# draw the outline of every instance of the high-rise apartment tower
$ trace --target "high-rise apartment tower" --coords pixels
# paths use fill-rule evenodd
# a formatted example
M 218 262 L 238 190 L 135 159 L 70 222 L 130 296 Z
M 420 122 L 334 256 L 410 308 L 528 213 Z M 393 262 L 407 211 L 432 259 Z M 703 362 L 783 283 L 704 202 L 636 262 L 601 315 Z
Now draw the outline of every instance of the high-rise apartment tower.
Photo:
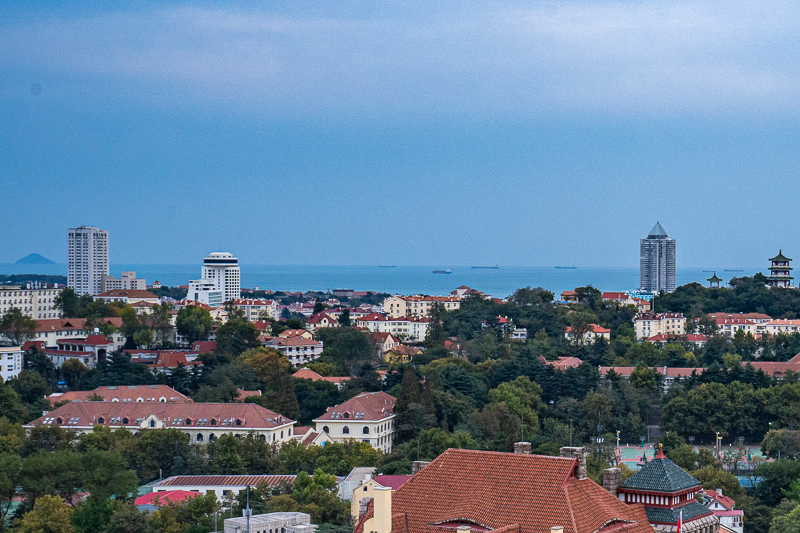
M 95 295 L 103 292 L 103 276 L 109 274 L 109 254 L 108 231 L 96 227 L 83 226 L 68 229 L 68 279 L 67 284 L 79 296 L 84 294 Z
M 223 292 L 223 302 L 240 298 L 241 293 L 240 276 L 240 269 L 238 263 L 238 259 L 231 254 L 226 252 L 214 252 L 208 255 L 204 260 L 202 271 L 202 281 L 209 281 L 213 282 L 217 289 Z
M 676 286 L 676 269 L 675 265 L 676 255 L 676 246 L 675 239 L 670 238 L 658 221 L 646 238 L 640 240 L 640 283 L 641 289 L 657 293 L 662 291 L 673 292 Z

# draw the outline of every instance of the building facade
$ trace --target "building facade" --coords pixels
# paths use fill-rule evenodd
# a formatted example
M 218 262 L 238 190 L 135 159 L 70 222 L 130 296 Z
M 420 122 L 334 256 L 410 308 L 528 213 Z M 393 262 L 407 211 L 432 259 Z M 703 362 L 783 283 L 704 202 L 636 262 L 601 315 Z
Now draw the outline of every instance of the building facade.
M 389 318 L 396 318 L 409 316 L 418 317 L 429 317 L 431 308 L 436 303 L 441 304 L 445 311 L 450 311 L 459 309 L 461 304 L 461 298 L 458 296 L 424 296 L 420 295 L 410 296 L 403 296 L 398 295 L 384 299 L 383 309 Z
M 686 317 L 681 313 L 656 313 L 654 314 L 643 314 L 638 316 L 634 321 L 634 327 L 637 339 L 642 340 L 659 335 L 670 336 L 681 335 L 685 333 Z
M 23 360 L 24 355 L 23 350 L 19 347 L 0 347 L 0 376 L 4 382 L 19 375 L 22 370 Z
M 767 280 L 767 285 L 771 287 L 782 287 L 784 288 L 791 287 L 791 281 L 793 278 L 791 275 L 792 268 L 789 266 L 792 259 L 787 257 L 782 254 L 782 250 L 779 250 L 779 255 L 769 259 L 771 263 L 770 269 L 770 274 Z
M 212 252 L 204 259 L 201 278 L 204 280 L 211 280 L 215 285 L 216 289 L 222 291 L 224 301 L 234 300 L 241 297 L 240 270 L 237 258 L 230 253 L 226 252 Z
M 94 295 L 103 293 L 103 276 L 109 274 L 109 236 L 107 230 L 102 230 L 96 227 L 81 226 L 68 229 L 68 287 L 72 288 L 78 296 L 87 294 Z
M 119 280 L 112 275 L 103 275 L 102 278 L 103 292 L 104 292 L 116 289 L 131 290 L 147 290 L 146 280 L 144 279 L 136 278 L 136 271 L 123 271 Z
M 225 300 L 223 290 L 218 289 L 215 281 L 206 279 L 201 279 L 197 280 L 190 280 L 188 289 L 186 299 L 202 303 L 214 308 L 221 307 Z
M 656 293 L 664 292 L 674 292 L 676 285 L 676 249 L 675 240 L 669 237 L 658 221 L 646 238 L 640 240 L 640 289 Z
M 0 317 L 15 308 L 27 316 L 34 319 L 47 319 L 60 318 L 63 314 L 55 305 L 55 300 L 63 289 L 57 288 L 24 288 L 19 285 L 1 285 L 0 290 Z
M 314 420 L 317 432 L 327 433 L 333 442 L 344 442 L 351 439 L 367 443 L 384 453 L 390 453 L 393 449 L 396 415 L 394 409 L 396 399 L 385 392 L 364 392 L 341 404 L 328 408 L 322 416 Z

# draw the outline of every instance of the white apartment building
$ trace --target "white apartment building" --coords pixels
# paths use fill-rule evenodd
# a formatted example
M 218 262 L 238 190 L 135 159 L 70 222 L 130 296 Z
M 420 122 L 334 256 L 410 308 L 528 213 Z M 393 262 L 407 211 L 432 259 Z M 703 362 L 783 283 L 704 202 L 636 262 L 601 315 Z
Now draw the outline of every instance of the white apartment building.
M 410 316 L 427 317 L 430 315 L 430 309 L 434 303 L 438 303 L 442 305 L 446 311 L 451 311 L 459 309 L 461 304 L 461 298 L 458 296 L 423 296 L 419 295 L 411 296 L 403 296 L 398 295 L 385 299 L 383 303 L 383 310 L 389 318 L 394 318 Z
M 637 317 L 634 322 L 635 333 L 638 340 L 645 340 L 657 335 L 672 336 L 685 334 L 686 317 L 681 313 L 657 313 L 653 314 L 642 314 Z
M 407 316 L 394 318 L 385 316 L 378 314 L 372 314 L 357 319 L 355 324 L 359 327 L 365 327 L 371 332 L 389 333 L 402 341 L 419 342 L 423 341 L 427 335 L 428 328 L 430 320 L 429 318 Z
M 22 371 L 23 359 L 23 350 L 18 346 L 16 347 L 0 347 L 0 376 L 4 382 L 17 376 Z
M 102 275 L 103 292 L 119 289 L 120 290 L 146 290 L 147 288 L 145 279 L 136 278 L 136 271 L 123 271 L 121 274 L 121 278 L 118 279 L 111 275 Z
M 277 309 L 278 305 L 276 301 L 272 300 L 248 299 L 242 299 L 238 298 L 233 301 L 233 305 L 244 312 L 246 320 L 253 322 L 263 320 L 265 314 L 267 318 L 275 319 L 279 318 Z
M 222 306 L 225 300 L 223 290 L 217 288 L 217 284 L 214 280 L 206 279 L 201 279 L 197 280 L 190 280 L 186 299 L 202 303 L 215 308 Z
M 217 290 L 222 290 L 224 301 L 234 300 L 240 297 L 241 293 L 240 274 L 238 259 L 228 252 L 213 252 L 204 258 L 201 279 L 212 281 L 215 285 Z
M 393 449 L 396 415 L 394 409 L 396 399 L 385 392 L 363 392 L 341 404 L 332 407 L 328 407 L 325 413 L 314 421 L 316 425 L 316 431 L 326 433 L 333 442 L 344 442 L 351 439 L 368 443 L 384 453 L 390 453 Z
M 82 226 L 68 229 L 68 287 L 73 288 L 78 296 L 86 294 L 95 295 L 103 292 L 103 275 L 109 275 L 109 252 L 108 231 L 95 227 Z
M 18 309 L 24 314 L 33 319 L 43 319 L 60 318 L 62 315 L 61 311 L 55 307 L 55 299 L 60 294 L 63 289 L 57 288 L 23 288 L 18 285 L 0 285 L 0 316 L 4 315 L 14 308 Z

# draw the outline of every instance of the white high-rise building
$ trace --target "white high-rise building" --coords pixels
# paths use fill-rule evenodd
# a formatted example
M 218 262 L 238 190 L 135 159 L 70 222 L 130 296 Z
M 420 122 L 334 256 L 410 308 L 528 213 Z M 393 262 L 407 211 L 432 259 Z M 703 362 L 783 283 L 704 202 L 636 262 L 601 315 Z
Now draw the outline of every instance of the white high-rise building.
M 212 307 L 221 307 L 224 301 L 223 291 L 218 289 L 216 284 L 213 280 L 203 279 L 198 280 L 190 280 L 188 289 L 186 299 L 206 304 Z
M 240 269 L 238 263 L 238 259 L 231 254 L 226 252 L 213 252 L 204 259 L 201 277 L 203 281 L 210 281 L 214 283 L 217 290 L 222 291 L 224 301 L 234 300 L 240 298 L 241 291 L 240 278 Z
M 108 231 L 94 227 L 83 226 L 68 229 L 68 287 L 73 288 L 78 296 L 86 294 L 95 295 L 103 292 L 103 276 L 109 274 L 109 254 Z

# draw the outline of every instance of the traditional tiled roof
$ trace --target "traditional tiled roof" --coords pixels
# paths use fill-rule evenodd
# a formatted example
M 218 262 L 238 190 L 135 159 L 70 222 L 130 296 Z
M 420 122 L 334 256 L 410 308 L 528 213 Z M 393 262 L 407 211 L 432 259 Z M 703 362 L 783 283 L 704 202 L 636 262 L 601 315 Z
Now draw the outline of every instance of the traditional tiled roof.
M 350 420 L 373 421 L 381 420 L 394 415 L 394 407 L 396 400 L 393 396 L 381 391 L 377 392 L 363 392 L 341 404 L 332 407 L 328 407 L 325 413 L 314 421 L 334 421 Z
M 102 386 L 90 391 L 70 391 L 62 393 L 54 393 L 47 397 L 51 404 L 63 402 L 86 402 L 90 397 L 98 396 L 107 402 L 115 401 L 124 402 L 159 402 L 162 397 L 167 402 L 192 402 L 193 400 L 168 386 L 160 385 L 135 385 L 113 386 Z
M 397 490 L 408 481 L 412 477 L 409 475 L 378 475 L 373 478 L 374 481 L 381 486 L 390 488 L 393 490 Z
M 672 342 L 670 341 L 679 342 L 704 342 L 708 341 L 709 335 L 697 334 L 671 335 L 658 334 L 647 339 L 650 342 Z
M 774 262 L 787 262 L 792 261 L 792 259 L 787 257 L 782 254 L 782 250 L 779 250 L 779 254 L 778 255 L 774 257 L 769 259 L 769 261 Z
M 25 426 L 30 427 L 40 424 L 61 426 L 67 428 L 90 428 L 95 425 L 104 425 L 114 427 L 126 427 L 138 429 L 142 421 L 153 415 L 163 422 L 170 428 L 198 428 L 209 429 L 218 428 L 223 432 L 230 429 L 237 429 L 245 431 L 249 429 L 270 429 L 294 422 L 289 419 L 258 405 L 250 403 L 156 403 L 116 402 L 72 402 L 59 407 Z
M 166 505 L 171 502 L 181 502 L 202 494 L 202 493 L 194 491 L 174 490 L 169 491 L 152 492 L 139 497 L 134 501 L 134 505 L 138 506 L 145 505 Z
M 773 377 L 780 377 L 785 375 L 788 371 L 792 371 L 800 373 L 800 363 L 786 362 L 751 361 L 743 361 L 742 366 L 752 365 L 755 370 L 760 370 Z
M 638 316 L 635 320 L 638 321 L 662 320 L 665 319 L 683 319 L 686 317 L 681 313 L 646 313 Z
M 601 334 L 610 333 L 610 329 L 604 328 L 596 324 L 589 324 L 590 331 L 596 334 Z M 567 333 L 571 333 L 573 329 L 570 325 L 569 327 L 565 328 Z
M 666 458 L 660 450 L 658 454 L 624 482 L 621 484 L 621 488 L 666 493 L 676 493 L 694 487 L 701 488 L 701 483 L 668 458 Z
M 113 289 L 115 290 L 110 290 L 97 295 L 98 298 L 114 298 L 112 297 L 134 299 L 138 298 L 145 299 L 158 299 L 159 297 L 155 294 L 145 290 L 133 290 Z
M 572 458 L 449 449 L 420 471 L 392 494 L 392 533 L 454 533 L 457 525 L 469 525 L 476 531 L 535 533 L 549 533 L 552 526 L 562 526 L 565 533 L 603 533 L 611 531 L 629 533 L 653 533 L 642 506 L 625 504 L 588 478 L 580 479 L 574 476 L 579 462 Z M 356 527 L 354 533 L 364 533 L 364 523 L 375 514 L 372 505 Z
M 41 333 L 53 331 L 78 330 L 84 330 L 87 319 L 83 318 L 70 318 L 66 319 L 50 319 L 36 320 L 36 332 Z M 122 317 L 105 317 L 97 320 L 101 323 L 113 325 L 118 328 L 122 326 Z
M 192 352 L 205 353 L 210 353 L 215 351 L 217 346 L 216 341 L 195 341 L 192 347 Z
M 315 381 L 322 380 L 331 382 L 336 384 L 350 380 L 350 377 L 334 377 L 322 376 L 314 371 L 308 368 L 301 368 L 291 376 L 291 377 L 302 379 L 309 379 Z
M 274 338 L 268 342 L 270 345 L 279 346 L 321 346 L 321 342 L 312 339 L 308 339 L 298 336 L 283 338 L 282 337 Z
M 291 484 L 296 480 L 296 475 L 180 475 L 167 478 L 152 485 L 155 488 L 169 486 L 248 486 L 256 487 L 260 484 L 264 484 L 275 486 L 285 483 Z
M 728 510 L 733 510 L 735 506 L 735 501 L 731 498 L 714 490 L 700 490 L 698 493 L 702 496 L 718 502 Z
M 682 518 L 684 522 L 689 521 L 701 516 L 713 514 L 710 510 L 701 504 L 695 501 L 691 501 L 685 505 L 671 509 L 645 506 L 645 509 L 648 519 L 651 523 L 674 524 L 678 523 L 679 514 L 682 510 Z
M 601 298 L 605 300 L 620 300 L 625 301 L 630 297 L 624 292 L 603 292 Z
M 335 324 L 339 322 L 333 317 L 326 313 L 322 312 L 317 314 L 310 317 L 309 318 L 306 323 L 309 324 L 318 324 L 323 323 L 323 320 L 327 319 L 328 323 L 333 323 Z
M 141 351 L 133 351 L 133 353 L 125 351 L 131 355 L 131 362 L 144 364 L 151 368 L 158 369 L 176 369 L 179 365 L 186 366 L 202 365 L 201 361 L 196 360 L 188 361 L 186 352 L 160 351 L 156 352 L 155 357 L 143 357 L 140 355 L 147 352 Z

